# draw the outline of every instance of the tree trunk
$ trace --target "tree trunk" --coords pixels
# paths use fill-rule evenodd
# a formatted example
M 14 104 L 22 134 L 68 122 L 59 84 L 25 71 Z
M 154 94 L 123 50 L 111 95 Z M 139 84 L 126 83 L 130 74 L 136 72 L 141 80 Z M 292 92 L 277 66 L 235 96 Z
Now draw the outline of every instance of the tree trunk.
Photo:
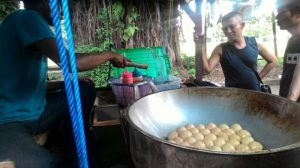
M 75 45 L 90 44 L 98 46 L 106 40 L 101 37 L 97 31 L 100 28 L 105 28 L 112 34 L 110 38 L 115 49 L 126 48 L 148 47 L 155 46 L 163 46 L 167 48 L 170 58 L 174 64 L 180 65 L 181 63 L 177 21 L 178 13 L 178 0 L 160 1 L 155 0 L 147 1 L 121 0 L 123 1 L 113 0 L 82 0 L 78 3 L 75 3 L 73 9 L 72 20 Z M 124 30 L 119 27 L 122 22 L 126 26 L 133 7 L 136 7 L 139 16 L 135 23 L 139 30 L 135 32 L 134 36 L 127 41 L 123 40 L 122 34 Z M 102 8 L 106 6 L 106 10 L 111 9 L 112 4 L 117 2 L 121 2 L 123 5 L 124 15 L 120 16 L 120 20 L 115 21 L 114 11 L 107 11 L 108 15 L 108 19 L 100 20 L 98 17 L 100 12 L 104 12 Z

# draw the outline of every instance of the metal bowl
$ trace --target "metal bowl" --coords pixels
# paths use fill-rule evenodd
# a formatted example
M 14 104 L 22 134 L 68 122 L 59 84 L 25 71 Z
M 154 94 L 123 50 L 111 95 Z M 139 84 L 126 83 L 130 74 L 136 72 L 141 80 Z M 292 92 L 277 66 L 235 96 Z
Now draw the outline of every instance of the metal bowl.
M 173 168 L 182 167 L 186 168 L 213 167 L 236 167 L 240 168 L 251 167 L 300 167 L 300 148 L 300 105 L 294 102 L 274 95 L 249 90 L 230 88 L 197 88 L 185 88 L 161 92 L 149 95 L 140 99 L 131 105 L 125 116 L 129 126 L 129 137 L 131 156 L 136 167 L 151 168 Z M 226 124 L 239 123 L 244 128 L 250 131 L 253 137 L 265 147 L 263 151 L 248 153 L 235 153 L 217 152 L 186 147 L 170 143 L 165 140 L 168 133 L 174 130 L 178 127 L 189 123 L 196 124 L 202 123 L 206 124 L 210 122 L 217 123 L 228 123 Z

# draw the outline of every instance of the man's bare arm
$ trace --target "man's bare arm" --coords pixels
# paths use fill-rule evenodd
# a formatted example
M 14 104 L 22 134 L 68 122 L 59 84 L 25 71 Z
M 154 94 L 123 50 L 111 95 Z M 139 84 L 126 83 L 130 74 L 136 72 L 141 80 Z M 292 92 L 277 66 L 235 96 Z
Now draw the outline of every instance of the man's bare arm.
M 260 78 L 264 78 L 276 65 L 277 63 L 277 59 L 274 54 L 269 51 L 265 46 L 260 43 L 258 43 L 259 54 L 267 61 L 267 63 L 264 67 L 260 72 L 259 74 Z
M 121 55 L 117 53 L 113 52 L 103 52 L 99 53 L 82 53 L 76 54 L 76 62 L 78 71 L 83 71 L 92 69 L 107 62 L 107 61 L 111 61 L 114 66 L 121 67 L 125 67 L 127 59 L 125 58 Z M 32 44 L 34 48 L 44 54 L 58 65 L 59 65 L 59 52 L 56 44 L 56 40 L 53 38 L 47 38 Z
M 298 62 L 294 71 L 293 77 L 290 87 L 289 92 L 287 98 L 291 100 L 295 101 L 299 100 L 300 94 L 300 62 Z
M 202 59 L 203 63 L 204 73 L 207 74 L 211 72 L 220 61 L 221 53 L 222 55 L 222 50 L 221 45 L 217 45 L 219 46 L 216 46 L 211 55 L 209 59 L 207 59 L 207 55 L 205 54 L 203 54 Z

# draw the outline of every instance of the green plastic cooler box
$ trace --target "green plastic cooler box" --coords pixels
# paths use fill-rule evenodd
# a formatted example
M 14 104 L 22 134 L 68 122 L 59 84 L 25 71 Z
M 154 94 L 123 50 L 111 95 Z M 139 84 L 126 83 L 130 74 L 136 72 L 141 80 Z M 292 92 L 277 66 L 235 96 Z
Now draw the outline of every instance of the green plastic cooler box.
M 131 60 L 136 63 L 146 64 L 148 65 L 148 69 L 139 69 L 141 72 L 143 76 L 147 76 L 153 79 L 153 80 L 155 84 L 159 84 L 169 80 L 170 79 L 169 74 L 170 76 L 170 63 L 169 58 L 165 51 L 163 47 L 147 47 L 143 48 L 123 49 L 121 49 L 115 51 L 123 55 Z M 125 68 L 120 68 L 112 67 L 111 77 L 120 77 L 121 75 L 125 70 Z M 131 72 L 135 69 L 132 67 L 125 67 Z

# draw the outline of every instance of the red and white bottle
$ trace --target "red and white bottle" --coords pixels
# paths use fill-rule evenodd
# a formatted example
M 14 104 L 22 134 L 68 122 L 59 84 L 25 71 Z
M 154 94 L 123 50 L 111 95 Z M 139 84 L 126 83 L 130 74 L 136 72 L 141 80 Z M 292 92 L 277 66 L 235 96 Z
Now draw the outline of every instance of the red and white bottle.
M 125 84 L 133 84 L 133 74 L 132 73 L 128 71 L 128 70 L 127 68 L 123 74 L 122 72 L 122 83 Z

